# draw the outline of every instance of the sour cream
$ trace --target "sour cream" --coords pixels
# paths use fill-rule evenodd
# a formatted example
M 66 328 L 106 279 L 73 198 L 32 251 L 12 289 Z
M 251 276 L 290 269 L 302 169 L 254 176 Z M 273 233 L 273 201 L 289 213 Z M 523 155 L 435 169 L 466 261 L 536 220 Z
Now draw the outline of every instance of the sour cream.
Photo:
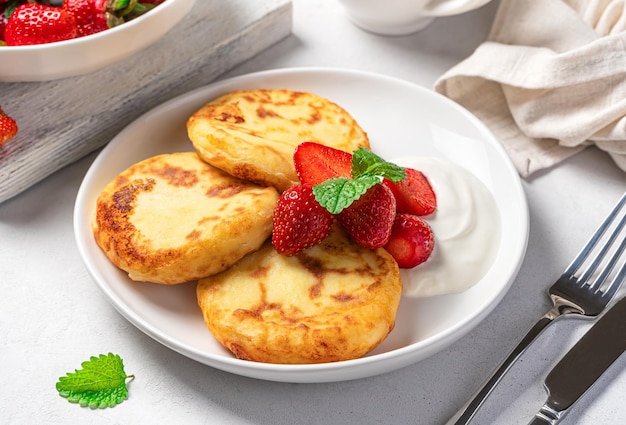
M 423 297 L 462 292 L 479 282 L 491 266 L 499 247 L 501 228 L 500 216 L 493 195 L 478 178 L 462 167 L 447 160 L 431 157 L 411 157 L 391 160 L 398 165 L 419 170 L 427 177 L 437 197 L 437 209 L 433 214 L 423 217 L 432 228 L 435 240 L 434 250 L 427 261 L 411 269 L 400 269 L 403 283 L 403 294 L 408 297 Z

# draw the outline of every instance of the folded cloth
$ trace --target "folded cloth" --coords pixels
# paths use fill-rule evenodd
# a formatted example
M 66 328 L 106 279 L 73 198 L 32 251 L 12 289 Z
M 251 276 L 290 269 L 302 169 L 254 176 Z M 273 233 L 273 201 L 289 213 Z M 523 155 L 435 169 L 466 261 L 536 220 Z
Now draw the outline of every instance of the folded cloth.
M 485 123 L 501 142 L 521 175 L 527 177 L 536 171 L 550 167 L 592 145 L 608 152 L 620 168 L 626 171 L 626 31 L 626 0 L 501 0 L 488 38 L 472 55 L 442 75 L 435 84 L 435 90 L 463 105 Z

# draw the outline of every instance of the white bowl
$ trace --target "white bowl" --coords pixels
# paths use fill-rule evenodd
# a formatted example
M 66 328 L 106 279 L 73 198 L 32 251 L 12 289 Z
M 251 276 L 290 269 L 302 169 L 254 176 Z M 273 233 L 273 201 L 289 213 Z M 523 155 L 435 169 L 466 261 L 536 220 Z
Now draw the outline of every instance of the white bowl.
M 166 0 L 166 1 L 138 18 L 117 27 L 95 34 L 70 40 L 47 44 L 24 46 L 0 46 L 0 82 L 46 81 L 85 74 L 115 63 L 152 44 L 178 23 L 189 12 L 196 0 Z

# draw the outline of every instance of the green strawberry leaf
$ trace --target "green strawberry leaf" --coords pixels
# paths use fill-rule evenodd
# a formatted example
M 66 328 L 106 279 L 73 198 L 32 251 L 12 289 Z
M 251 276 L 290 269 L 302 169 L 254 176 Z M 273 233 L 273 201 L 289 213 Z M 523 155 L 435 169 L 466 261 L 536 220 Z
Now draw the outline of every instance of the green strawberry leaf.
M 80 404 L 82 407 L 99 408 L 113 407 L 128 398 L 128 389 L 125 380 L 134 378 L 134 375 L 126 375 L 122 360 L 119 355 L 109 354 L 107 355 L 102 354 L 98 357 L 92 356 L 89 361 L 85 361 L 81 364 L 83 368 L 60 378 L 55 387 L 61 396 L 67 398 L 69 402 Z
M 318 203 L 332 214 L 338 214 L 358 199 L 371 187 L 380 183 L 380 178 L 372 175 L 364 175 L 354 179 L 349 179 L 345 177 L 335 177 L 319 184 L 313 187 L 313 192 Z
M 373 175 L 386 178 L 394 182 L 400 181 L 406 178 L 406 173 L 405 168 L 396 165 L 386 161 L 371 151 L 361 147 L 353 152 L 351 173 L 353 178 L 358 178 L 364 175 Z
M 17 7 L 21 5 L 21 4 L 20 0 L 10 0 L 6 6 L 4 13 L 6 19 L 8 20 L 13 12 Z

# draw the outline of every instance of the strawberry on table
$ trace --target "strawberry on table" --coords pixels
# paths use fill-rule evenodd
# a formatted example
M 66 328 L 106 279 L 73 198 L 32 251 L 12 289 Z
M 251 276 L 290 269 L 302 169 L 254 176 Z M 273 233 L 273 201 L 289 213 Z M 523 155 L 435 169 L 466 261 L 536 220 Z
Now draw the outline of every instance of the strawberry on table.
M 390 190 L 385 186 L 381 184 L 376 184 L 367 190 L 367 192 L 338 214 L 338 221 L 355 242 L 364 247 L 372 249 L 383 247 L 389 240 L 396 213 L 396 202 L 394 197 Z
M 437 209 L 437 203 L 436 196 L 426 176 L 420 171 L 410 168 L 405 168 L 406 178 L 394 183 L 387 179 L 384 180 L 384 184 L 389 187 L 394 194 L 397 201 L 397 211 L 400 213 L 407 213 L 422 216 L 431 214 Z
M 17 125 L 14 119 L 9 116 L 0 108 L 0 146 L 12 139 L 17 133 L 18 129 Z
M 5 41 L 8 46 L 29 45 L 49 43 L 76 38 L 78 33 L 74 16 L 61 8 L 54 7 L 36 3 L 19 5 L 12 13 L 7 23 L 5 30 Z
M 426 261 L 430 256 L 435 244 L 432 230 L 426 221 L 419 217 L 414 215 L 401 213 L 395 218 L 390 238 L 384 248 L 394 257 L 400 268 L 412 268 Z
M 319 243 L 329 235 L 333 222 L 333 216 L 315 200 L 311 185 L 303 184 L 291 188 L 283 192 L 274 210 L 272 243 L 277 252 L 287 256 L 294 255 Z
M 294 153 L 294 162 L 297 174 L 301 182 L 307 184 L 316 185 L 334 177 L 351 177 L 351 168 L 352 154 L 314 142 L 302 142 L 296 149 Z

